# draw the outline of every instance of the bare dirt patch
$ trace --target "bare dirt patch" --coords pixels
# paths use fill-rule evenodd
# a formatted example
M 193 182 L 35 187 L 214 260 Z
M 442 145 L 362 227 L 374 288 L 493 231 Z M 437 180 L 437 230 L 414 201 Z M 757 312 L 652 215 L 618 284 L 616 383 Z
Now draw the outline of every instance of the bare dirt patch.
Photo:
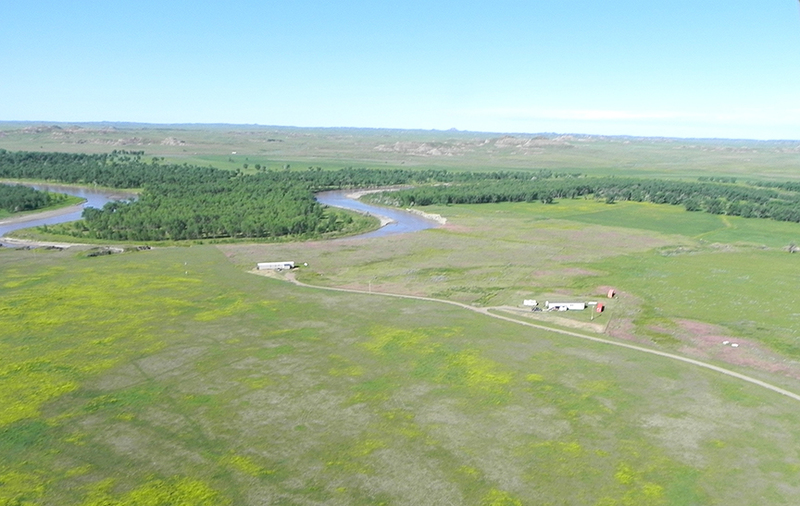
M 690 356 L 706 359 L 716 359 L 732 364 L 745 366 L 787 376 L 796 379 L 800 379 L 800 363 L 783 357 L 750 340 L 734 337 L 724 328 L 706 323 L 688 320 L 677 320 L 678 330 L 675 336 L 684 343 L 680 351 Z
M 619 339 L 641 343 L 652 344 L 651 340 L 636 334 L 636 325 L 632 322 L 641 309 L 642 302 L 640 298 L 626 292 L 616 291 L 615 299 L 618 301 L 615 306 L 614 315 L 607 324 L 606 329 L 606 334 Z M 600 286 L 596 289 L 596 293 L 607 294 L 612 287 L 608 286 Z
M 605 333 L 608 322 L 600 323 L 593 323 L 565 318 L 559 316 L 550 312 L 533 312 L 529 310 L 505 306 L 502 307 L 492 308 L 515 315 L 564 327 L 579 329 L 599 334 Z

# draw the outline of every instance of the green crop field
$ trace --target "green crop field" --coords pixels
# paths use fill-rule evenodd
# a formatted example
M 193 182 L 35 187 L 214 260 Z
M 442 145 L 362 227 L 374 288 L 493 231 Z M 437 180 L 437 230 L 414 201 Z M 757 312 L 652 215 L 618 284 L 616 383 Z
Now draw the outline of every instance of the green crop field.
M 2 346 L 0 441 L 0 501 L 4 504 L 144 505 L 149 504 L 640 504 L 796 504 L 800 485 L 799 412 L 796 401 L 719 374 L 661 358 L 526 328 L 437 303 L 312 290 L 243 272 L 210 245 L 89 258 L 70 252 L 0 251 Z

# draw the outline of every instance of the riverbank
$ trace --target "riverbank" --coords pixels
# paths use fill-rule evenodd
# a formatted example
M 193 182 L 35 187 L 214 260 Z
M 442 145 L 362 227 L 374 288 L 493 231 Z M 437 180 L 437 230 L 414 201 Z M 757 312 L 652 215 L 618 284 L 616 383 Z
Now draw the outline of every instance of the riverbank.
M 88 244 L 82 243 L 78 243 L 56 242 L 40 240 L 22 239 L 7 237 L 3 237 L 0 241 L 0 246 L 4 247 L 19 248 L 25 248 L 29 249 L 38 248 L 67 249 L 72 247 L 81 246 L 89 246 Z
M 82 212 L 83 208 L 83 203 L 81 203 L 47 211 L 35 211 L 21 215 L 7 217 L 0 220 L 0 226 L 5 225 L 10 225 L 56 217 L 77 212 Z
M 353 200 L 359 200 L 361 197 L 369 194 L 378 193 L 389 191 L 396 191 L 404 189 L 409 187 L 389 187 L 391 188 L 386 188 L 363 190 L 356 191 L 346 194 L 346 197 Z M 425 219 L 436 222 L 441 225 L 445 225 L 447 223 L 447 219 L 438 214 L 434 214 L 411 208 L 406 208 L 405 211 L 415 214 Z M 390 219 L 385 224 L 383 221 L 383 217 L 375 215 L 379 218 L 381 218 L 381 226 L 383 226 L 394 221 Z
M 39 190 L 70 195 L 70 199 L 64 206 L 4 216 L 0 219 L 0 244 L 13 247 L 19 247 L 57 246 L 73 242 L 67 237 L 35 237 L 39 232 L 36 227 L 56 225 L 81 219 L 84 209 L 88 207 L 101 208 L 107 203 L 115 200 L 135 198 L 135 194 L 117 189 L 100 189 L 92 187 L 49 183 L 30 182 L 18 180 L 2 180 L 6 184 L 19 184 Z M 9 235 L 23 229 L 28 229 L 22 237 L 9 238 Z M 84 242 L 79 238 L 75 238 L 76 241 Z M 15 241 L 31 241 L 21 243 Z
M 381 222 L 379 228 L 371 232 L 356 237 L 364 239 L 406 233 L 415 232 L 442 225 L 440 221 L 424 217 L 419 214 L 391 207 L 380 207 L 363 202 L 357 199 L 365 195 L 376 192 L 396 190 L 402 188 L 394 188 L 339 190 L 328 191 L 317 194 L 317 199 L 320 203 L 333 207 L 338 207 L 357 212 L 364 215 L 376 218 Z
M 327 205 L 357 212 L 363 215 L 373 217 L 379 220 L 380 223 L 378 229 L 382 228 L 389 224 L 396 223 L 396 220 L 384 215 L 378 214 L 371 210 L 357 209 L 353 207 L 342 205 L 338 203 L 323 202 Z M 357 202 L 359 198 L 367 194 L 383 191 L 386 190 L 374 189 L 372 190 L 363 190 L 355 191 L 344 194 L 345 198 L 350 199 Z M 324 192 L 327 193 L 334 193 L 332 192 Z
M 73 190 L 84 191 L 102 192 L 109 195 L 116 195 L 120 199 L 126 199 L 136 197 L 143 190 L 140 188 L 129 188 L 123 189 L 112 187 L 91 184 L 69 183 L 32 179 L 0 179 L 0 184 L 17 184 L 32 187 L 38 187 L 65 188 Z M 61 192 L 65 194 L 70 192 Z
M 417 209 L 409 208 L 405 208 L 406 211 L 417 215 L 440 224 L 441 225 L 446 225 L 448 220 L 439 214 L 428 213 Z
M 74 238 L 78 243 L 71 243 L 71 237 L 42 231 L 35 227 L 47 226 L 80 219 L 84 207 L 100 207 L 120 194 L 106 194 L 85 188 L 69 188 L 85 200 L 83 205 L 74 205 L 61 208 L 0 219 L 0 243 L 13 247 L 63 246 L 65 244 L 81 244 L 90 243 L 105 244 L 109 242 L 105 240 L 94 240 L 78 237 Z M 379 190 L 355 190 L 318 193 L 318 199 L 324 204 L 353 211 L 379 220 L 378 228 L 370 231 L 346 236 L 351 239 L 355 237 L 365 238 L 412 232 L 434 227 L 446 221 L 440 217 L 413 210 L 409 212 L 395 209 L 372 206 L 356 200 L 359 196 Z M 181 244 L 203 242 L 215 243 L 249 241 L 244 239 L 219 238 L 185 242 Z M 20 233 L 15 231 L 23 228 L 27 230 Z M 254 242 L 262 242 L 258 239 L 248 239 Z M 7 237 L 13 233 L 18 237 Z M 355 221 L 364 220 L 360 218 Z

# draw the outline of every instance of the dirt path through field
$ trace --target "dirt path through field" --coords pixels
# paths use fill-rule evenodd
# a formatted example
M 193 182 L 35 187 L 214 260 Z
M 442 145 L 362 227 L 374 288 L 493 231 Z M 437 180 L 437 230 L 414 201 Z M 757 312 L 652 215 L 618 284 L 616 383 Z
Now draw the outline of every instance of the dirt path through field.
M 315 289 L 410 299 L 447 304 L 452 305 L 488 316 L 516 324 L 609 345 L 630 349 L 679 361 L 714 371 L 758 386 L 791 398 L 800 402 L 800 395 L 750 376 L 708 363 L 674 354 L 631 344 L 613 341 L 602 338 L 571 331 L 559 329 L 520 320 L 492 312 L 499 309 L 490 307 L 480 308 L 457 302 L 427 297 L 352 289 L 318 286 L 302 283 L 296 279 L 295 273 L 289 272 L 285 276 L 273 275 L 271 273 L 252 271 L 256 273 L 289 281 L 300 287 Z

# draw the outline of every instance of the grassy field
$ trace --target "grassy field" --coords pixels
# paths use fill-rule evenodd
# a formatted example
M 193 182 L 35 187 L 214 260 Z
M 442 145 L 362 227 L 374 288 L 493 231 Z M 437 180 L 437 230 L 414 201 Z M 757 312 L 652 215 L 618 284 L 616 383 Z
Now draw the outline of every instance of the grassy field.
M 797 268 L 800 257 L 786 253 L 785 245 L 800 241 L 800 225 L 687 212 L 679 207 L 630 202 L 611 204 L 579 199 L 552 204 L 496 204 L 425 208 L 448 218 L 447 226 L 413 235 L 380 239 L 259 246 L 242 245 L 225 247 L 232 260 L 245 267 L 270 258 L 293 258 L 310 264 L 298 277 L 310 283 L 436 297 L 482 306 L 520 306 L 523 299 L 600 301 L 611 286 L 622 292 L 618 300 L 606 301 L 608 310 L 592 322 L 608 326 L 608 332 L 616 337 L 638 340 L 695 356 L 775 371 L 800 379 L 800 314 L 791 309 L 796 302 Z M 540 315 L 555 324 L 575 326 L 564 318 L 589 323 L 589 313 Z M 721 341 L 737 338 L 742 349 L 721 348 Z
M 244 273 L 212 246 L 198 246 L 89 258 L 70 252 L 0 251 L 3 368 L 0 372 L 0 504 L 144 505 L 149 504 L 638 504 L 796 504 L 800 496 L 800 413 L 795 402 L 739 381 L 679 363 L 521 327 L 436 303 L 318 291 Z
M 796 180 L 800 171 L 800 141 L 747 141 L 743 140 L 646 138 L 543 134 L 509 134 L 476 132 L 330 128 L 300 128 L 246 125 L 67 124 L 0 122 L 0 148 L 15 150 L 83 152 L 109 152 L 115 149 L 142 150 L 149 156 L 164 157 L 172 161 L 234 169 L 247 165 L 252 173 L 255 163 L 276 170 L 289 166 L 294 170 L 320 166 L 328 170 L 348 166 L 378 168 L 441 168 L 453 170 L 529 170 L 548 169 L 571 172 L 696 179 L 698 175 L 786 180 Z
M 313 285 L 431 296 L 481 307 L 518 308 L 514 316 L 557 328 L 605 329 L 606 337 L 708 361 L 800 393 L 800 312 L 795 311 L 800 255 L 787 254 L 786 245 L 800 242 L 800 225 L 687 212 L 678 207 L 626 202 L 611 205 L 577 198 L 552 204 L 499 204 L 424 208 L 447 217 L 447 226 L 404 236 L 288 243 L 187 244 L 92 258 L 81 247 L 64 251 L 0 250 L 0 506 L 49 504 L 86 506 L 395 504 L 556 505 L 794 505 L 800 503 L 800 415 L 797 402 L 752 384 L 672 360 L 501 321 L 447 304 L 301 288 L 280 280 L 246 273 L 259 261 L 293 260 L 310 264 L 294 274 Z M 233 168 L 259 163 L 274 169 L 343 166 L 445 168 L 456 170 L 541 169 L 696 179 L 699 174 L 769 179 L 797 179 L 799 143 L 478 134 L 465 132 L 120 125 L 31 128 L 30 124 L 0 123 L 0 148 L 91 152 L 130 149 L 175 160 Z M 532 313 L 521 310 L 522 299 L 604 301 L 607 312 Z M 611 286 L 620 293 L 616 300 L 602 298 Z

